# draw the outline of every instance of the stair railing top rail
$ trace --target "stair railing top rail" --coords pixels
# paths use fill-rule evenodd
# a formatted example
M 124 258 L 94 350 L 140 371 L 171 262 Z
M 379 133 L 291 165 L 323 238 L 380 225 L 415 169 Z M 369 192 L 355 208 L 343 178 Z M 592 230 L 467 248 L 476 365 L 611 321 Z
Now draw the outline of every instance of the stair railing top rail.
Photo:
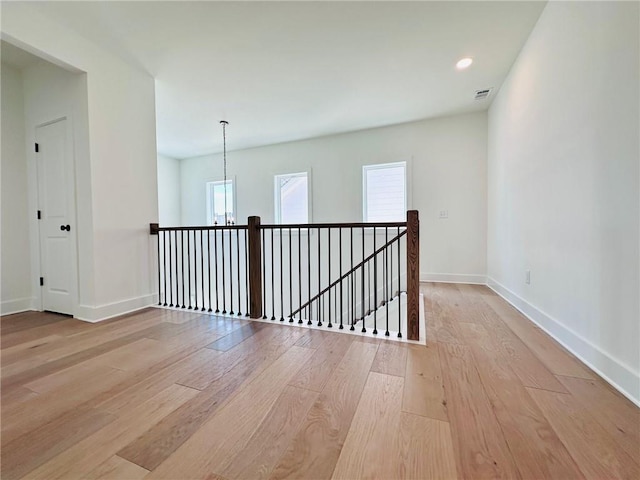
M 340 223 L 319 223 L 297 224 L 261 224 L 258 228 L 265 229 L 290 229 L 307 228 L 309 229 L 334 228 L 388 228 L 407 227 L 407 221 L 403 222 L 378 222 Z

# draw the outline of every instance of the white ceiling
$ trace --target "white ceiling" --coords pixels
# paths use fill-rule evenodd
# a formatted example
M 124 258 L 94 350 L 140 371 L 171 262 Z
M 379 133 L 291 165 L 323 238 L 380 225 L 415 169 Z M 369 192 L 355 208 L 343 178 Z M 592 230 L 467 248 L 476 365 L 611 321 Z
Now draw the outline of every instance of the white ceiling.
M 238 149 L 399 123 L 438 116 L 488 109 L 489 100 L 474 101 L 475 89 L 499 87 L 543 9 L 545 2 L 449 2 L 41 2 L 38 7 L 88 38 L 149 71 L 156 79 L 158 152 L 180 158 L 221 151 L 220 119 L 228 119 L 228 149 Z M 453 66 L 463 56 L 474 57 L 474 65 L 460 73 Z

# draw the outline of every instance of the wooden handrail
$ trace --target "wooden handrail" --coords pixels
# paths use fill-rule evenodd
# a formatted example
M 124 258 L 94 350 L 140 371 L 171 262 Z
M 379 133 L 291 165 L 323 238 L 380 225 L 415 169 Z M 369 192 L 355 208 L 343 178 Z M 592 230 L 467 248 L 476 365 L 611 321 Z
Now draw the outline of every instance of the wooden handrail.
M 364 223 L 322 223 L 300 224 L 264 224 L 259 227 L 262 229 L 290 229 L 333 228 L 389 228 L 406 227 L 408 222 L 368 222 Z
M 291 317 L 298 313 L 318 299 L 324 294 L 357 270 L 383 251 L 407 233 L 406 229 L 379 248 L 375 251 L 328 286 L 317 294 L 303 305 L 291 313 Z
M 245 230 L 249 227 L 246 225 L 233 225 L 195 226 L 190 226 L 168 227 L 159 227 L 157 223 L 156 224 L 152 223 L 150 226 L 150 234 L 152 235 L 156 234 L 161 231 L 193 231 L 216 230 Z

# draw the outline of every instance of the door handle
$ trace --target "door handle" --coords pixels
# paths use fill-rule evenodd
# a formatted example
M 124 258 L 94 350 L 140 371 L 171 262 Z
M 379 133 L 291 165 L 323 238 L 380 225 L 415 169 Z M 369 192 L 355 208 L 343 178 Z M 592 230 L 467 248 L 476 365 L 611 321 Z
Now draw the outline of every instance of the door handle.
M 61 225 L 60 228 L 61 231 L 65 231 L 65 229 L 68 233 L 69 232 L 71 228 L 70 229 L 70 225 Z

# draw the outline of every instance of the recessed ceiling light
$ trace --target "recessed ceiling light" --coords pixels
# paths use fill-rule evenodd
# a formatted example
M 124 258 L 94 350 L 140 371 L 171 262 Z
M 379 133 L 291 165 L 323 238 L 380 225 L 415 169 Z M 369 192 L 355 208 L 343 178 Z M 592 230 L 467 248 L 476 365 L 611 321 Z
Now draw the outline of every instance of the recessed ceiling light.
M 461 59 L 456 63 L 456 67 L 458 70 L 462 70 L 467 68 L 473 63 L 473 59 L 469 57 L 466 57 Z

